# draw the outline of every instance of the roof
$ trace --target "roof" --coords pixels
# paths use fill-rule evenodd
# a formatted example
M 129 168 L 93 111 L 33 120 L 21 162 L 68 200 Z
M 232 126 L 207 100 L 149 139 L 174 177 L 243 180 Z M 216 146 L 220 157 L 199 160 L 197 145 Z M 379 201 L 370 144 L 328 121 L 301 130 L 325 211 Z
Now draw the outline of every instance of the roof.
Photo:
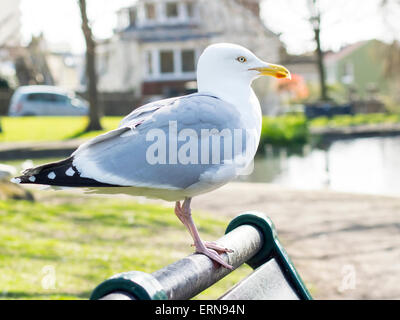
M 361 41 L 347 46 L 341 49 L 340 51 L 327 53 L 324 58 L 325 62 L 329 63 L 333 63 L 338 61 L 349 55 L 369 42 L 368 40 L 364 41 Z
M 40 93 L 44 93 L 42 92 L 48 93 L 67 94 L 69 93 L 69 91 L 63 88 L 55 86 L 43 85 L 30 85 L 28 86 L 22 86 L 17 89 L 18 93 L 21 94 Z
M 282 54 L 281 60 L 280 63 L 285 64 L 303 64 L 316 63 L 316 58 L 314 52 L 311 52 L 299 55 Z
M 157 42 L 180 41 L 184 41 L 203 38 L 207 38 L 220 34 L 216 32 L 205 32 L 196 27 L 192 25 L 184 24 L 180 24 L 178 25 L 162 26 L 158 25 L 138 28 L 138 27 L 131 26 L 124 30 L 122 34 L 122 38 L 128 39 L 132 37 L 136 39 L 141 42 Z
M 201 22 L 195 20 L 188 22 L 178 22 L 173 24 L 158 22 L 154 25 L 138 26 L 130 25 L 125 28 L 117 31 L 127 39 L 132 37 L 142 42 L 156 42 L 185 41 L 195 39 L 208 38 L 220 35 L 222 32 L 206 32 L 202 30 Z M 248 18 L 259 23 L 263 29 L 269 36 L 274 37 L 280 41 L 278 35 L 270 30 L 264 23 L 259 15 L 255 15 L 253 11 L 249 7 L 239 2 L 241 1 L 246 2 L 251 5 L 252 3 L 256 4 L 261 0 L 241 0 L 233 1 L 227 0 L 227 3 L 238 7 L 243 14 L 247 15 Z M 151 0 L 139 0 L 129 6 L 120 9 L 119 12 L 137 7 L 140 2 L 145 2 Z

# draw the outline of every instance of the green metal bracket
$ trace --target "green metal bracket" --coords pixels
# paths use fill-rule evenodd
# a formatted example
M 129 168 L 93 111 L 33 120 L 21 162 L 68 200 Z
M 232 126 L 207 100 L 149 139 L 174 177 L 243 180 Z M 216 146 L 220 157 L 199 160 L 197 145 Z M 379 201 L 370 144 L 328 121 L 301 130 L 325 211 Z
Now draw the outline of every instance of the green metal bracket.
M 257 254 L 248 261 L 246 263 L 254 269 L 262 265 L 274 257 L 277 260 L 285 276 L 291 284 L 300 298 L 304 300 L 311 300 L 312 298 L 310 294 L 296 270 L 288 255 L 282 246 L 278 238 L 276 230 L 270 218 L 259 212 L 247 212 L 236 217 L 231 221 L 226 230 L 225 234 L 242 225 L 252 225 L 258 229 L 263 235 L 263 245 Z
M 110 293 L 117 291 L 123 291 L 129 293 L 138 300 L 167 300 L 167 296 L 158 281 L 152 275 L 139 271 L 132 271 L 128 272 L 117 274 L 106 280 L 96 287 L 89 300 L 97 300 Z

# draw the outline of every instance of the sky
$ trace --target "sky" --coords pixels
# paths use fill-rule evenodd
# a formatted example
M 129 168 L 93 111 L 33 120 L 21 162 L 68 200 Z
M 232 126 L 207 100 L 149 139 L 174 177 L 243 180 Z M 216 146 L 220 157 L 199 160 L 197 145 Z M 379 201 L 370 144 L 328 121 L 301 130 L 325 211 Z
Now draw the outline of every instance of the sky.
M 321 23 L 321 39 L 323 49 L 336 51 L 348 44 L 363 40 L 368 40 L 374 38 L 390 42 L 400 34 L 400 0 L 396 6 L 393 1 L 389 0 L 389 5 L 383 9 L 380 5 L 382 0 L 319 0 L 320 9 L 322 14 Z M 289 51 L 293 53 L 300 53 L 315 49 L 314 36 L 311 25 L 308 21 L 309 15 L 308 0 L 263 0 L 261 15 L 266 25 L 273 31 L 277 33 L 281 33 L 281 39 L 286 45 Z
M 85 47 L 84 40 L 81 29 L 81 19 L 78 5 L 76 0 L 21 0 L 21 8 L 22 38 L 25 43 L 30 40 L 31 34 L 37 35 L 43 32 L 47 40 L 52 43 L 70 46 L 71 50 L 76 53 L 83 52 Z M 106 38 L 111 36 L 113 29 L 116 25 L 116 16 L 115 12 L 119 9 L 130 5 L 135 0 L 87 0 L 87 11 L 92 24 L 94 35 L 99 38 Z
M 399 24 L 395 22 L 400 19 L 400 5 L 381 9 L 378 4 L 383 0 L 320 0 L 323 21 L 321 34 L 323 49 L 328 50 L 337 50 L 344 45 L 363 40 L 374 38 L 390 41 L 400 33 Z M 80 27 L 80 14 L 76 0 L 21 0 L 22 21 L 22 37 L 25 42 L 29 41 L 32 34 L 37 35 L 42 31 L 49 42 L 69 47 L 75 53 L 84 52 L 84 41 Z M 267 27 L 277 34 L 281 34 L 281 39 L 286 45 L 290 53 L 299 54 L 314 49 L 313 35 L 311 27 L 307 20 L 308 14 L 307 0 L 263 0 L 261 8 L 261 16 Z M 112 31 L 116 24 L 116 17 L 115 13 L 119 8 L 128 6 L 136 0 L 88 0 L 88 14 L 92 24 L 94 33 L 97 38 L 106 38 L 112 35 Z

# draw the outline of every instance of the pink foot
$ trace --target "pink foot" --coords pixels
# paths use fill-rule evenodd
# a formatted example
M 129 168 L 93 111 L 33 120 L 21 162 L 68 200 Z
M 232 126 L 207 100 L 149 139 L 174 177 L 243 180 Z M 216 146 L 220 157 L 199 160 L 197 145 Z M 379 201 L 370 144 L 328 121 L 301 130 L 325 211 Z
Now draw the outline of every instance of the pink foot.
M 234 250 L 221 246 L 214 242 L 207 241 L 203 241 L 203 243 L 206 248 L 211 249 L 215 251 L 220 254 L 223 253 L 229 253 L 234 252 Z M 192 246 L 195 246 L 193 243 Z
M 228 269 L 233 270 L 233 266 L 228 264 L 219 256 L 217 252 L 212 249 L 209 249 L 204 245 L 200 246 L 197 246 L 196 248 L 196 252 L 208 256 L 210 259 L 224 267 Z

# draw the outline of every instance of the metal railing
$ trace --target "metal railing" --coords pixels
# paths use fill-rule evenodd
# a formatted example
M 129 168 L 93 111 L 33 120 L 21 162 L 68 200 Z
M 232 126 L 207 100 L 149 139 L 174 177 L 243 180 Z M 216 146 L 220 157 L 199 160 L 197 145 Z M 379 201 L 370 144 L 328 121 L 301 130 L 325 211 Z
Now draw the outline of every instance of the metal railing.
M 244 263 L 249 264 L 255 271 L 222 296 L 221 299 L 311 299 L 311 297 L 278 239 L 273 225 L 270 219 L 260 213 L 245 213 L 232 220 L 228 227 L 224 236 L 215 242 L 234 251 L 222 254 L 223 259 L 235 269 Z M 233 271 L 217 265 L 205 255 L 199 254 L 193 254 L 150 274 L 134 271 L 118 274 L 103 282 L 93 291 L 91 299 L 112 300 L 127 300 L 146 299 L 179 300 L 190 299 L 214 284 Z

